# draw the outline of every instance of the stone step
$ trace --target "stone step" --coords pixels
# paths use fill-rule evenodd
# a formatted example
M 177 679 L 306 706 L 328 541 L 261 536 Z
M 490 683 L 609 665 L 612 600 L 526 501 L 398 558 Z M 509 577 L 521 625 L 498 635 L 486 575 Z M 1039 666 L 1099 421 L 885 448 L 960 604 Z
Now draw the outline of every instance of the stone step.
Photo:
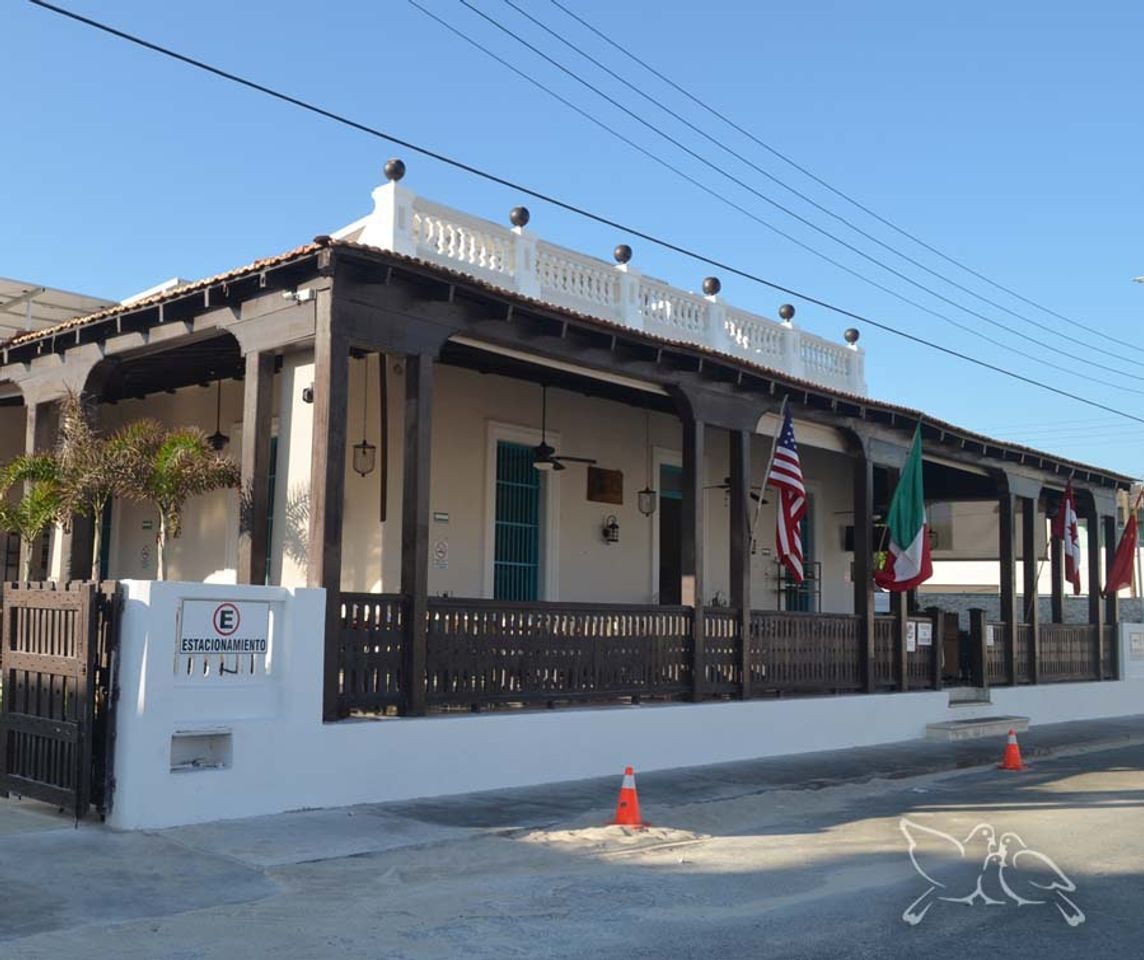
M 1029 726 L 1029 718 L 1016 716 L 992 716 L 948 721 L 928 724 L 926 728 L 926 737 L 933 740 L 952 741 L 990 737 L 1005 737 L 1010 729 L 1020 733 L 1027 731 Z
M 974 705 L 991 702 L 989 689 L 974 687 L 958 687 L 949 689 L 949 705 L 953 707 L 964 705 Z

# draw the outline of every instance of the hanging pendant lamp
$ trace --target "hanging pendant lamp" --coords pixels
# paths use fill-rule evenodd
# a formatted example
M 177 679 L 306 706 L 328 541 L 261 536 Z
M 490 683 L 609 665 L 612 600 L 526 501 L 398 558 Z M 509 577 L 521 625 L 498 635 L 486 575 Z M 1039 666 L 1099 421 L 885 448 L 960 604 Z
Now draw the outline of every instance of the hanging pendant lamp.
M 368 384 L 368 370 L 364 370 L 363 377 L 363 439 L 358 443 L 353 445 L 353 452 L 352 465 L 355 472 L 364 477 L 372 473 L 376 466 L 376 446 L 367 441 Z M 368 366 L 368 358 L 363 358 L 363 369 Z M 379 361 L 384 363 L 384 357 Z
M 652 453 L 650 443 L 650 412 L 645 412 L 645 448 L 647 456 L 647 486 L 637 493 L 637 506 L 642 515 L 649 517 L 654 514 L 657 508 L 658 494 L 651 486 L 652 462 Z
M 220 452 L 226 447 L 229 442 L 229 437 L 221 431 L 221 377 L 217 382 L 216 425 L 216 429 L 214 433 L 208 437 L 208 441 L 213 450 Z

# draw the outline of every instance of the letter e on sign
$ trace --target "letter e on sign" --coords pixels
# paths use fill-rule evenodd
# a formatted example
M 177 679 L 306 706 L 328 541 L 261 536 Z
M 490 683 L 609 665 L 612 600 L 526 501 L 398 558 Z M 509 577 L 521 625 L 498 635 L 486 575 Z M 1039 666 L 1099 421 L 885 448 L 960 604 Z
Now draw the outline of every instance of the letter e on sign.
M 214 627 L 217 633 L 222 636 L 230 636 L 236 632 L 240 623 L 239 609 L 232 603 L 221 603 L 215 610 L 212 618 Z

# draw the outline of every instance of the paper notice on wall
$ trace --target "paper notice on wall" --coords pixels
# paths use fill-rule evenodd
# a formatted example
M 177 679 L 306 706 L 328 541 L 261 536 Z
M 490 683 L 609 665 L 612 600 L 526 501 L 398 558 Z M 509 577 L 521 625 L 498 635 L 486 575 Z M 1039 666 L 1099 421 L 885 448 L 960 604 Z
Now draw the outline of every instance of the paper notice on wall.
M 910 620 L 907 624 L 906 646 L 907 652 L 915 652 L 917 645 L 917 624 Z
M 991 625 L 986 625 L 986 646 L 994 646 L 995 642 L 995 627 Z
M 932 646 L 933 640 L 933 624 L 928 622 L 919 622 L 917 625 L 918 630 L 917 641 L 920 646 Z

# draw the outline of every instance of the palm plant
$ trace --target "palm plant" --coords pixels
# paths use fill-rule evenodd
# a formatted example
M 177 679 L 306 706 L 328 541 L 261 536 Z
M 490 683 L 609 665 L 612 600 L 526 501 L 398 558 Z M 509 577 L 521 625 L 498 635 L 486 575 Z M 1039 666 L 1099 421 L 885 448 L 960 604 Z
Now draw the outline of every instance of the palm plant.
M 22 551 L 21 574 L 22 580 L 30 580 L 32 557 L 31 544 L 62 516 L 62 503 L 59 462 L 52 454 L 17 456 L 0 470 L 0 527 L 19 536 L 26 548 Z M 6 497 L 13 487 L 23 488 L 19 498 L 14 500 Z
M 134 455 L 128 430 L 124 429 L 108 438 L 101 436 L 93 426 L 90 414 L 79 396 L 70 392 L 61 402 L 59 437 L 56 451 L 59 473 L 61 515 L 65 523 L 76 515 L 91 517 L 93 524 L 92 559 L 93 578 L 98 581 L 102 578 L 101 561 L 102 516 L 113 498 L 137 487 L 139 482 L 139 457 Z
M 183 508 L 190 497 L 220 489 L 239 486 L 241 472 L 234 462 L 217 454 L 204 431 L 193 426 L 169 430 L 155 420 L 141 420 L 128 425 L 118 435 L 120 466 L 124 480 L 123 491 L 129 497 L 154 504 L 159 513 L 160 527 L 157 542 L 158 579 L 166 579 L 168 543 L 180 535 Z

